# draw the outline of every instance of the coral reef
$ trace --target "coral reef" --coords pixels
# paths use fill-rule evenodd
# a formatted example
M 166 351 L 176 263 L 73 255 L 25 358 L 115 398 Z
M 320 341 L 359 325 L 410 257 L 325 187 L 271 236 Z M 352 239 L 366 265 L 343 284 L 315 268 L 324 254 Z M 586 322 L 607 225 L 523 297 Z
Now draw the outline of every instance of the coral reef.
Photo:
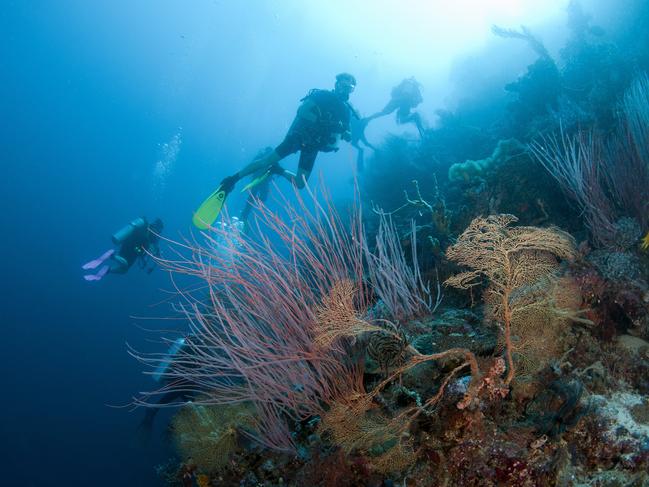
M 633 51 L 620 50 L 574 1 L 568 9 L 569 37 L 557 60 L 530 29 L 493 28 L 497 36 L 525 41 L 536 56 L 525 72 L 499 88 L 501 99 L 461 101 L 454 111 L 438 111 L 438 123 L 417 140 L 390 136 L 378 146 L 359 182 L 364 205 L 344 224 L 328 200 L 286 202 L 286 215 L 280 217 L 260 203 L 257 222 L 265 237 L 255 241 L 239 236 L 235 242 L 215 229 L 206 235 L 214 247 L 203 248 L 190 241 L 191 258 L 163 263 L 173 272 L 190 273 L 210 289 L 208 296 L 182 291 L 182 310 L 197 338 L 170 380 L 188 379 L 181 385 L 199 393 L 196 404 L 181 409 L 172 423 L 181 460 L 160 472 L 173 485 L 306 486 L 524 486 L 649 485 L 649 202 L 646 195 L 649 184 L 649 81 L 639 71 L 649 68 L 649 44 L 633 40 Z M 230 251 L 226 260 L 215 253 L 216 242 Z M 646 30 L 635 27 L 635 38 L 647 40 Z M 250 416 L 233 413 L 248 403 Z
M 492 155 L 482 160 L 468 160 L 462 163 L 453 164 L 448 171 L 448 178 L 450 182 L 459 181 L 470 182 L 482 178 L 485 173 L 505 163 L 510 159 L 526 152 L 526 148 L 519 142 L 515 139 L 508 139 L 499 141 Z
M 194 464 L 198 473 L 204 476 L 216 473 L 226 465 L 230 456 L 237 450 L 240 431 L 244 428 L 250 428 L 254 423 L 254 410 L 251 405 L 246 403 L 238 405 L 204 406 L 191 404 L 182 408 L 173 418 L 171 426 L 177 447 L 185 464 Z
M 179 470 L 165 474 L 171 485 L 337 485 L 380 486 L 398 483 L 414 486 L 483 485 L 573 485 L 609 481 L 644 483 L 649 459 L 648 410 L 649 343 L 640 338 L 620 333 L 636 329 L 632 324 L 603 333 L 607 321 L 618 322 L 602 304 L 611 288 L 605 283 L 619 275 L 602 276 L 592 250 L 577 248 L 571 236 L 555 228 L 516 226 L 513 215 L 494 215 L 475 219 L 447 250 L 447 258 L 469 269 L 452 275 L 446 281 L 447 289 L 481 290 L 482 297 L 471 294 L 472 309 L 427 307 L 396 322 L 386 319 L 395 313 L 381 307 L 376 295 L 374 305 L 359 298 L 358 283 L 349 278 L 334 280 L 314 302 L 310 338 L 321 357 L 338 357 L 336 350 L 352 352 L 356 366 L 338 372 L 356 375 L 335 396 L 320 395 L 321 408 L 285 423 L 295 447 L 292 453 L 269 449 L 254 430 L 259 427 L 259 407 L 193 405 L 182 409 L 172 422 L 183 461 Z M 421 286 L 394 286 L 392 290 L 420 296 Z M 392 227 L 377 244 L 400 242 Z M 397 264 L 400 260 L 367 247 L 363 250 Z M 414 282 L 411 275 L 401 270 L 405 282 Z
M 457 262 L 472 269 L 458 274 L 448 279 L 444 284 L 465 290 L 480 284 L 482 277 L 489 283 L 484 295 L 488 318 L 497 321 L 502 328 L 501 340 L 507 363 L 507 375 L 504 383 L 509 384 L 515 376 L 514 355 L 518 355 L 529 361 L 543 361 L 540 356 L 554 356 L 563 317 L 578 319 L 575 310 L 560 307 L 555 296 L 558 290 L 554 275 L 558 268 L 557 258 L 569 259 L 574 257 L 575 250 L 572 238 L 559 230 L 528 227 L 508 227 L 518 219 L 510 214 L 475 219 L 454 245 L 447 250 L 449 260 Z

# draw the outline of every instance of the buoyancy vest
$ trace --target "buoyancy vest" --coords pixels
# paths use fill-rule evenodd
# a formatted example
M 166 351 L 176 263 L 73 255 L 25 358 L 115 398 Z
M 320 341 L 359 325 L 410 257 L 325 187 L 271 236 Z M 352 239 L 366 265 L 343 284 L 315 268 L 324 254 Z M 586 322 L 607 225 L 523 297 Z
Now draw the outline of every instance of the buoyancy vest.
M 316 112 L 318 131 L 324 134 L 341 134 L 350 130 L 350 119 L 353 108 L 345 101 L 340 98 L 334 91 L 317 89 L 312 89 L 305 97 L 301 99 L 302 102 L 309 100 L 314 104 Z

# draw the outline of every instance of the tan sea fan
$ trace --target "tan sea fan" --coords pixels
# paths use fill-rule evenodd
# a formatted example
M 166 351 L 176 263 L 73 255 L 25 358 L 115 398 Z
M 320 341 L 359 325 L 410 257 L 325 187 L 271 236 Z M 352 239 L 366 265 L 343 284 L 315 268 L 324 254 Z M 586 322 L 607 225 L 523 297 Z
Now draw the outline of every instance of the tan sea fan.
M 322 299 L 320 305 L 316 307 L 316 322 L 314 326 L 314 344 L 320 348 L 331 348 L 336 341 L 344 337 L 353 337 L 369 331 L 380 331 L 382 328 L 359 318 L 354 302 L 354 297 L 356 293 L 356 288 L 353 282 L 347 279 L 336 281 L 327 294 Z
M 185 460 L 191 459 L 202 473 L 213 473 L 225 466 L 231 453 L 235 451 L 237 444 L 238 428 L 243 427 L 251 428 L 254 423 L 254 410 L 250 404 L 242 403 L 243 404 L 208 406 L 190 404 L 180 409 L 172 420 L 172 430 L 175 443 L 181 455 Z
M 554 303 L 552 296 L 561 259 L 572 259 L 575 254 L 575 244 L 571 236 L 557 228 L 509 227 L 518 219 L 511 214 L 476 218 L 447 251 L 447 258 L 471 269 L 449 278 L 444 284 L 462 289 L 466 289 L 479 284 L 484 278 L 489 284 L 483 296 L 487 308 L 487 316 L 498 322 L 502 328 L 501 341 L 507 364 L 505 383 L 509 384 L 515 375 L 514 353 L 521 352 L 522 356 L 534 349 L 546 355 L 553 354 L 549 349 L 556 346 L 556 332 L 552 329 L 553 323 L 552 318 L 558 308 Z

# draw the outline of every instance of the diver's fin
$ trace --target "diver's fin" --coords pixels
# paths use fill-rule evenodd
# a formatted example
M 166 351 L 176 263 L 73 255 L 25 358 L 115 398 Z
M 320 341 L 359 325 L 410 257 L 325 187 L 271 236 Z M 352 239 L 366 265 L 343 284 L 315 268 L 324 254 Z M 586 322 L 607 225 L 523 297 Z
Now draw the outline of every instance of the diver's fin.
M 269 169 L 261 175 L 254 179 L 245 186 L 241 191 L 242 193 L 252 189 L 265 181 L 270 177 L 272 173 L 272 169 Z
M 115 249 L 110 249 L 103 253 L 100 257 L 85 264 L 82 267 L 83 270 L 92 270 L 98 267 L 114 254 Z
M 192 220 L 193 224 L 198 228 L 204 230 L 210 227 L 214 222 L 220 213 L 228 193 L 219 186 L 201 205 L 194 214 Z

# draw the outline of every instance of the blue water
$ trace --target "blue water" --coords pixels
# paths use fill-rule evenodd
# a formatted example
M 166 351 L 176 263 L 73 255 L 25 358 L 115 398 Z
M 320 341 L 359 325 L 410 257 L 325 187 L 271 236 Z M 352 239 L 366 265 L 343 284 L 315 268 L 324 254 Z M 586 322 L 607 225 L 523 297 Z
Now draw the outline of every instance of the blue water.
M 110 247 L 110 234 L 138 215 L 164 218 L 166 235 L 176 239 L 189 233 L 190 214 L 221 178 L 247 163 L 260 147 L 280 143 L 301 97 L 312 87 L 331 88 L 335 73 L 352 70 L 360 82 L 352 101 L 364 114 L 382 107 L 395 80 L 418 73 L 386 73 L 380 54 L 354 47 L 353 39 L 328 39 L 309 29 L 297 2 L 277 13 L 270 2 L 191 2 L 109 2 L 65 1 L 4 1 L 0 20 L 4 40 L 0 43 L 1 178 L 0 191 L 2 338 L 0 360 L 3 379 L 0 424 L 0 484 L 5 485 L 160 485 L 153 468 L 174 454 L 164 438 L 165 416 L 158 418 L 155 442 L 143 448 L 134 434 L 142 412 L 113 407 L 127 404 L 134 394 L 152 387 L 141 366 L 126 353 L 126 343 L 141 349 L 156 349 L 142 328 L 156 323 L 134 317 L 165 316 L 169 310 L 151 306 L 165 297 L 161 290 L 171 288 L 167 275 L 158 270 L 149 276 L 135 268 L 126 276 L 111 276 L 98 283 L 83 282 L 80 266 Z M 320 155 L 316 167 L 338 199 L 350 198 L 354 152 L 345 144 L 339 153 Z M 390 119 L 375 123 L 371 131 L 374 137 L 387 128 L 398 130 Z M 441 94 L 428 93 L 429 112 Z M 175 158 L 163 144 L 178 144 Z M 241 198 L 231 201 L 233 210 L 241 207 Z M 285 166 L 295 169 L 294 155 Z
M 247 33 L 235 30 L 212 8 L 210 18 L 192 30 L 197 12 L 186 12 L 178 5 L 144 2 L 139 5 L 92 6 L 87 2 L 59 2 L 10 2 L 3 6 L 2 81 L 2 176 L 0 184 L 3 265 L 2 290 L 2 413 L 0 417 L 2 480 L 3 485 L 159 485 L 153 467 L 172 455 L 164 439 L 164 417 L 159 418 L 155 441 L 143 448 L 134 434 L 142 413 L 108 407 L 127 404 L 135 393 L 152 388 L 151 380 L 141 374 L 142 367 L 126 353 L 126 342 L 139 349 L 156 350 L 140 327 L 151 324 L 131 317 L 169 315 L 168 309 L 150 307 L 165 297 L 159 290 L 171 288 L 168 278 L 158 270 L 149 276 L 135 268 L 126 276 L 110 276 L 97 284 L 83 281 L 80 266 L 110 247 L 110 235 L 135 216 L 163 217 L 167 236 L 187 235 L 192 211 L 221 178 L 247 162 L 261 146 L 279 143 L 301 98 L 312 85 L 328 88 L 339 68 L 308 67 L 298 51 L 293 61 L 280 54 L 268 60 L 274 67 L 256 67 L 237 59 L 237 50 L 246 51 L 263 40 L 249 34 L 255 25 L 243 25 Z M 165 157 L 163 146 L 180 133 L 181 149 L 160 182 L 155 173 L 156 163 Z M 290 104 L 277 111 L 278 100 L 267 95 L 271 85 L 280 86 Z M 350 164 L 351 152 L 327 159 L 341 167 Z M 350 188 L 347 173 L 332 182 Z M 224 7 L 243 19 L 242 8 Z M 277 48 L 287 39 L 272 40 Z M 258 19 L 270 14 L 257 11 Z

